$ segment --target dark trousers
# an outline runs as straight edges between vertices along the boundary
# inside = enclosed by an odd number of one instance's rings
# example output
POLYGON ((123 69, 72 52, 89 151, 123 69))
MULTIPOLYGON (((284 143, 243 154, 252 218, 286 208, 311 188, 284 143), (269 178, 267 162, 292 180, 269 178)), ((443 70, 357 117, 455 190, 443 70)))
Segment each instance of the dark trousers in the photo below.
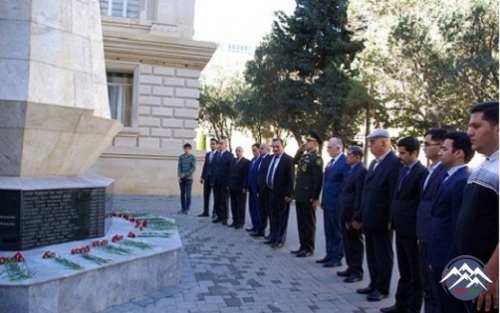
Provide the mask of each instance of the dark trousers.
POLYGON ((278 199, 275 195, 274 196, 271 189, 270 194, 269 216, 270 222, 270 240, 276 243, 285 243, 286 239, 287 229, 289 216, 290 204, 289 202, 284 201, 284 199, 278 199))
POLYGON ((233 220, 233 224, 237 226, 243 226, 245 222, 245 214, 246 198, 246 194, 245 192, 244 194, 242 189, 231 189, 230 191, 231 203, 231 211, 233 220))
POLYGON ((193 180, 191 179, 181 179, 180 183, 179 181, 180 192, 181 208, 183 212, 188 212, 190 208, 191 202, 191 196, 192 184, 193 180))
POLYGON ((340 220, 340 215, 339 210, 331 210, 323 209, 324 219, 324 227, 326 246, 326 256, 334 262, 340 262, 344 256, 340 220))
POLYGON ((442 277, 443 268, 439 268, 433 267, 432 270, 433 282, 435 286, 437 293, 437 297, 439 305, 440 311, 442 313, 464 313, 475 312, 468 309, 468 303, 461 300, 459 300, 452 295, 447 293, 440 282, 442 277))
POLYGON ((403 308, 409 313, 418 313, 421 309, 423 298, 423 292, 421 284, 418 257, 419 259, 419 252, 416 238, 400 236, 396 229, 396 245, 398 266, 400 275, 395 298, 396 298, 396 306, 403 308))
POLYGON ((364 229, 366 245, 366 250, 367 260, 370 277, 370 287, 378 290, 384 294, 389 294, 391 277, 392 273, 394 259, 392 245, 392 231, 384 230, 364 229))
POLYGON ((261 192, 259 192, 259 226, 257 232, 263 234, 264 234, 266 229, 268 225, 269 213, 269 191, 266 189, 261 192))
POLYGON ((343 244, 346 262, 348 266, 347 269, 352 276, 362 277, 364 272, 363 270, 364 244, 363 232, 362 229, 357 230, 353 228, 348 222, 343 222, 341 226, 342 230, 343 244))
POLYGON ((429 265, 427 261, 427 244, 421 241, 420 240, 419 247, 419 267, 422 287, 424 294, 424 313, 440 313, 437 297, 437 291, 432 281, 432 273, 429 268, 429 265))
POLYGON ((227 220, 228 218, 228 207, 229 195, 229 191, 225 185, 215 184, 214 185, 214 199, 217 218, 220 220, 227 220))
POLYGON ((298 230, 300 245, 300 250, 305 250, 309 252, 314 252, 315 246, 316 215, 316 208, 312 206, 312 202, 302 202, 296 201, 296 211, 298 230))
MULTIPOLYGON (((203 214, 208 215, 209 215, 209 206, 210 194, 213 188, 209 182, 209 179, 208 179, 204 181, 203 186, 203 197, 204 203, 203 210, 203 214)), ((215 200, 212 211, 214 214, 215 212, 215 200)))
POLYGON ((252 224, 252 229, 254 230, 258 230, 259 228, 259 201, 258 194, 256 190, 251 190, 250 188, 249 193, 249 213, 251 218, 252 224))

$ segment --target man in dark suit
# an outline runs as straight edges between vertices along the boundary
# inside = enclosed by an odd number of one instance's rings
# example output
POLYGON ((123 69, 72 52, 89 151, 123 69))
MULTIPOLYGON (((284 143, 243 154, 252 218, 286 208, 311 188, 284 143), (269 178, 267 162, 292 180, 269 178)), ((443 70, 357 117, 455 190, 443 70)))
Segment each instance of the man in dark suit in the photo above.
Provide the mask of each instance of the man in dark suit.
POLYGON ((214 189, 214 198, 217 218, 212 221, 213 223, 217 223, 221 222, 223 225, 227 225, 228 213, 229 187, 230 177, 234 161, 234 157, 232 153, 227 150, 227 139, 224 138, 219 140, 219 152, 217 153, 213 162, 211 177, 211 183, 214 189))
POLYGON ((273 157, 270 153, 270 146, 266 143, 262 143, 260 146, 260 155, 261 161, 258 167, 257 172, 258 202, 259 200, 259 223, 258 229, 254 232, 250 234, 253 237, 265 237, 265 231, 268 225, 269 213, 269 191, 266 187, 266 177, 268 172, 268 168, 273 158, 273 157))
POLYGON ((360 202, 367 170, 361 160, 363 156, 363 151, 361 147, 357 146, 349 146, 346 158, 346 164, 350 166, 350 170, 341 188, 339 196, 339 208, 341 215, 341 222, 344 252, 347 265, 347 270, 337 272, 337 276, 345 277, 344 282, 348 283, 352 283, 363 280, 363 269, 364 243, 363 232, 359 222, 361 219, 360 202))
POLYGON ((246 230, 250 232, 256 232, 259 227, 259 208, 258 187, 257 176, 259 167, 262 160, 260 156, 260 144, 256 143, 257 144, 252 145, 252 150, 253 158, 250 163, 249 167, 249 171, 247 187, 248 192, 249 196, 249 212, 251 219, 252 227, 246 230))
POLYGON ((449 261, 458 256, 455 238, 455 232, 462 202, 463 196, 463 191, 469 176, 467 165, 474 155, 470 139, 466 132, 449 132, 440 150, 439 154, 442 165, 447 169, 447 173, 438 188, 431 211, 431 216, 429 228, 429 240, 427 248, 428 258, 437 292, 440 312, 445 313, 454 313, 469 312, 466 306, 466 302, 457 299, 451 295, 447 294, 440 282, 442 278, 443 271, 449 261))
MULTIPOLYGON (((203 196, 204 203, 203 212, 197 216, 199 217, 209 217, 209 203, 210 195, 212 188, 210 181, 211 171, 211 165, 217 151, 217 143, 218 145, 217 139, 211 137, 210 142, 210 147, 211 151, 206 153, 201 175, 200 182, 203 186, 204 189, 203 196)), ((212 212, 212 216, 215 217, 215 201, 212 212)))
POLYGON ((230 227, 234 227, 235 229, 239 229, 243 228, 245 221, 246 198, 249 166, 249 160, 243 157, 243 149, 240 147, 236 147, 236 157, 232 169, 229 186, 230 187, 231 209, 233 220, 232 224, 228 225, 230 227))
POLYGON ((341 261, 344 255, 341 231, 339 200, 340 189, 345 178, 350 168, 346 163, 344 154, 342 153, 343 149, 343 144, 341 139, 333 137, 329 141, 327 145, 327 150, 331 158, 327 165, 325 170, 323 187, 321 208, 323 209, 324 221, 324 229, 326 245, 326 256, 322 259, 315 261, 323 265, 323 267, 337 267, 342 265, 341 261))
POLYGON ((271 226, 269 240, 264 243, 271 244, 272 249, 277 249, 283 247, 286 237, 289 215, 290 205, 293 195, 293 190, 295 177, 292 157, 285 153, 282 139, 277 138, 273 139, 272 146, 274 155, 267 172, 266 179, 266 187, 269 194, 269 216, 271 226))
POLYGON ((297 165, 297 175, 295 189, 296 212, 300 245, 299 249, 290 252, 298 257, 308 257, 313 255, 315 246, 316 214, 316 207, 319 202, 319 196, 321 192, 323 179, 323 162, 321 156, 317 154, 318 145, 322 145, 322 141, 318 134, 312 131, 309 137, 306 138, 306 143, 300 147, 292 161, 297 165))
POLYGON ((388 296, 389 292, 393 263, 392 232, 388 228, 390 213, 390 208, 396 188, 399 172, 401 165, 397 157, 391 150, 391 143, 388 130, 383 129, 376 129, 367 138, 370 150, 376 159, 371 163, 365 181, 361 204, 362 215, 361 217, 365 235, 367 260, 370 277, 370 283, 368 287, 356 290, 361 294, 367 294, 367 301, 379 301, 388 296))
POLYGON ((438 154, 441 146, 444 141, 447 130, 440 128, 435 128, 427 131, 424 136, 423 150, 426 157, 431 163, 428 167, 428 173, 425 177, 422 184, 421 199, 417 212, 416 229, 419 246, 419 267, 421 278, 421 282, 424 293, 424 303, 425 313, 440 313, 438 303, 436 286, 432 281, 432 277, 427 258, 427 244, 431 239, 428 234, 428 229, 430 222, 430 214, 433 203, 434 196, 438 188, 446 173, 446 169, 441 165, 438 154))
POLYGON ((396 302, 394 306, 380 309, 384 313, 419 313, 422 305, 423 294, 420 277, 418 258, 418 246, 416 234, 416 214, 420 199, 421 183, 428 170, 418 161, 420 143, 416 138, 409 136, 399 140, 397 144, 399 159, 403 166, 400 172, 397 186, 391 208, 391 222, 388 229, 394 229, 396 233, 396 242, 397 258, 400 277, 395 298, 396 302))

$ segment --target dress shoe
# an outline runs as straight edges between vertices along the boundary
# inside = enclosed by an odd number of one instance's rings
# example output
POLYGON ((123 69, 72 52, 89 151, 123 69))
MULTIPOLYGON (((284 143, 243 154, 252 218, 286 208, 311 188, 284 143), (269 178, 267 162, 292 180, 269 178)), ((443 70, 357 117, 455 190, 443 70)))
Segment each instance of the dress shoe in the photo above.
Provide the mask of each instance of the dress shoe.
POLYGON ((344 277, 349 277, 351 274, 351 272, 347 269, 343 271, 338 271, 337 274, 337 276, 344 277))
POLYGON ((365 288, 362 288, 358 289, 355 291, 359 294, 364 294, 368 295, 373 293, 375 290, 375 289, 369 286, 365 288))
POLYGON ((212 219, 216 219, 217 217, 218 216, 214 213, 212 213, 211 217, 212 219))
POLYGON ((227 225, 227 220, 222 220, 222 225, 227 225))
POLYGON ((327 268, 331 268, 338 267, 342 266, 342 263, 339 261, 331 261, 322 265, 324 266, 322 267, 327 268))
POLYGON ((383 308, 380 309, 381 312, 388 313, 405 313, 405 309, 402 308, 395 305, 394 306, 383 308))
POLYGON ((351 283, 358 282, 362 280, 362 276, 354 275, 350 275, 350 276, 345 278, 343 281, 346 283, 351 283))
POLYGON ((293 254, 297 254, 303 251, 305 251, 301 248, 300 248, 296 250, 291 250, 290 253, 293 254))
POLYGON ((304 250, 302 251, 297 254, 296 255, 297 258, 300 258, 309 257, 313 255, 313 252, 308 251, 304 250))
POLYGON ((226 226, 230 227, 236 227, 237 225, 233 223, 232 223, 226 226))
POLYGON ((212 223, 217 223, 221 222, 221 220, 216 218, 217 219, 212 220, 212 223))
POLYGON ((258 230, 255 228, 246 228, 245 230, 248 232, 255 232, 258 230))
POLYGON ((242 229, 243 229, 243 225, 237 225, 236 224, 235 229, 239 229, 237 230, 242 229))
POLYGON ((325 258, 314 261, 319 264, 323 264, 326 263, 331 262, 331 258, 327 257, 323 257, 325 258))
POLYGON ((208 213, 202 213, 197 216, 199 217, 208 217, 209 216, 208 213))
POLYGON ((269 234, 268 236, 264 236, 264 239, 269 240, 270 238, 269 234))
POLYGON ((284 245, 284 243, 275 243, 271 245, 271 248, 275 250, 278 249, 282 248, 284 245))
POLYGON ((258 232, 250 234, 250 236, 258 238, 256 237, 263 237, 265 236, 264 233, 261 233, 258 232))
POLYGON ((367 296, 367 301, 372 302, 377 302, 383 299, 388 297, 388 294, 384 294, 377 290, 375 290, 375 291, 367 296))
POLYGON ((275 242, 271 240, 266 240, 268 241, 264 241, 263 244, 266 244, 271 245, 275 243, 275 242))

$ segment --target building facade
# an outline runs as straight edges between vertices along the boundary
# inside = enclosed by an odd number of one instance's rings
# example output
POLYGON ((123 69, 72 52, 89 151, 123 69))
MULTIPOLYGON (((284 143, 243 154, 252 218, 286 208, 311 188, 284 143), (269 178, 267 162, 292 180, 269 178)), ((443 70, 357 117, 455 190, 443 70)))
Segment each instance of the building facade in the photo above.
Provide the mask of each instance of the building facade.
MULTIPOLYGON (((216 44, 193 40, 194 0, 100 0, 104 48, 110 106, 112 117, 122 122, 124 127, 90 170, 94 173, 115 179, 115 193, 174 195, 180 193, 176 177, 178 155, 182 153, 182 146, 188 142, 192 144, 194 153, 198 161, 195 177, 199 177, 204 155, 203 151, 194 151, 198 113, 199 84, 200 73, 208 62, 216 49, 216 44)), ((201 184, 193 184, 193 194, 201 194, 201 184)))

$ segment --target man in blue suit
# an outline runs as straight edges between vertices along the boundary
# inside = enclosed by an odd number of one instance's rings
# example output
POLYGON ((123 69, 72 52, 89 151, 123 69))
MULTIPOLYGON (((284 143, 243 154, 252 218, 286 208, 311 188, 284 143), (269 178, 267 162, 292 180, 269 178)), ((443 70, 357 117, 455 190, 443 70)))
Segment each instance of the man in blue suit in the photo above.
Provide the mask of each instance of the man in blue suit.
POLYGON ((342 184, 349 171, 349 167, 346 163, 345 157, 343 153, 343 144, 341 139, 333 137, 328 141, 327 150, 332 159, 328 163, 325 170, 323 188, 321 209, 323 209, 324 219, 324 228, 326 243, 326 256, 322 259, 315 261, 323 265, 323 267, 337 267, 342 265, 341 261, 344 255, 340 220, 339 196, 342 184))
POLYGON ((224 225, 227 225, 228 213, 229 191, 230 176, 231 174, 234 161, 234 156, 231 152, 227 151, 227 139, 224 138, 219 140, 219 152, 217 153, 213 162, 211 177, 211 183, 214 189, 214 199, 217 218, 211 222, 216 223, 220 222, 224 225))
POLYGON ((259 225, 257 231, 250 234, 253 237, 265 237, 265 231, 268 225, 269 213, 269 193, 266 187, 266 177, 268 172, 268 168, 273 158, 273 157, 270 153, 270 146, 266 143, 262 143, 260 147, 260 155, 261 161, 258 167, 257 172, 258 201, 259 203, 259 225))
POLYGON ((432 277, 427 258, 427 244, 431 239, 428 233, 428 229, 430 222, 430 214, 433 203, 434 196, 447 171, 441 164, 438 153, 443 142, 444 142, 447 131, 441 128, 434 128, 427 131, 424 136, 423 150, 426 157, 431 163, 428 167, 428 173, 423 180, 421 188, 420 203, 417 210, 416 228, 417 236, 419 243, 419 266, 422 288, 424 292, 424 303, 425 313, 440 313, 438 303, 436 286, 432 281, 432 277))
POLYGON ((393 265, 392 232, 389 228, 390 214, 390 208, 395 192, 401 165, 398 158, 391 150, 391 143, 388 130, 382 129, 377 129, 366 137, 369 143, 369 147, 371 152, 376 158, 371 164, 365 179, 365 183, 361 203, 362 217, 361 215, 362 223, 365 234, 367 260, 370 277, 370 283, 368 287, 356 290, 361 294, 367 294, 367 301, 379 301, 388 296, 389 292, 393 265))
POLYGON ((429 240, 427 248, 428 259, 433 275, 433 281, 436 286, 440 312, 445 313, 453 313, 468 312, 465 302, 457 299, 451 295, 447 294, 440 283, 443 271, 449 261, 458 256, 454 234, 456 229, 457 221, 463 198, 463 191, 469 176, 467 165, 474 155, 471 142, 466 132, 449 132, 439 152, 441 163, 447 170, 445 177, 438 188, 431 211, 431 216, 429 228, 429 240))
POLYGON ((251 232, 256 232, 259 228, 259 210, 258 187, 257 176, 259 167, 262 160, 260 156, 260 144, 257 143, 252 145, 252 150, 253 158, 250 163, 248 180, 247 187, 249 195, 249 211, 252 223, 252 227, 245 230, 251 232))
POLYGON ((358 146, 349 146, 345 162, 350 166, 350 171, 342 186, 339 197, 339 208, 341 212, 341 223, 345 257, 348 268, 346 270, 337 272, 337 276, 345 277, 344 282, 349 283, 353 283, 362 280, 364 272, 363 269, 364 245, 363 231, 359 223, 361 219, 360 204, 366 174, 367 170, 362 162, 363 152, 362 148, 358 146))

